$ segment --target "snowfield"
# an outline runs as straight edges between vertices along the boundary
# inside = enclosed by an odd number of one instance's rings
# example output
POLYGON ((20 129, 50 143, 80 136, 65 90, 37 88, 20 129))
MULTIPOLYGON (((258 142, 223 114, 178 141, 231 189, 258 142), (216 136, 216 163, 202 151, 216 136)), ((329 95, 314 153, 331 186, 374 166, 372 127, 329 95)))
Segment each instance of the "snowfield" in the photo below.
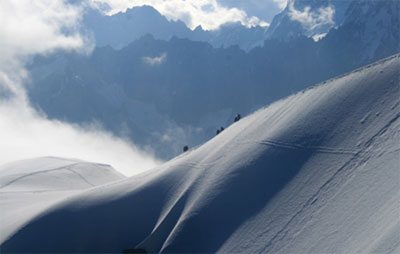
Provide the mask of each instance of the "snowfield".
POLYGON ((400 253, 400 54, 389 58, 276 102, 235 123, 205 144, 145 173, 129 178, 124 178, 107 166, 90 163, 65 161, 54 158, 42 158, 5 165, 0 168, 1 240, 1 252, 117 252, 130 248, 145 248, 148 252, 295 253, 400 253))
POLYGON ((53 204, 57 202, 65 199, 86 189, 96 186, 119 180, 126 178, 107 165, 84 162, 79 160, 50 157, 25 160, 7 164, 0 166, 0 231, 0 241, 2 242, 30 220, 33 217, 42 213, 53 204))

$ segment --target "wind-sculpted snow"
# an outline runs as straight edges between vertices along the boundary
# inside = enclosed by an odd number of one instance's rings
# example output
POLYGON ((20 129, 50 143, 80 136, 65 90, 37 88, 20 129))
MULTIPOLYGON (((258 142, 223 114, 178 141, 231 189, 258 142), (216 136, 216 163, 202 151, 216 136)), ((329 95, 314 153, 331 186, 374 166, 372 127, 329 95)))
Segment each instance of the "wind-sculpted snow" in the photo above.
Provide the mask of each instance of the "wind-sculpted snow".
POLYGON ((400 251, 399 163, 400 113, 399 85, 400 55, 387 59, 276 102, 233 124, 220 134, 203 145, 179 156, 159 167, 145 173, 111 184, 91 188, 54 205, 44 213, 32 215, 30 222, 1 244, 1 252, 118 252, 130 248, 143 248, 150 252, 294 253, 388 253, 400 251))
POLYGON ((43 212, 52 205, 84 190, 96 186, 123 179, 125 177, 107 165, 91 163, 72 159, 64 159, 53 157, 46 157, 42 158, 25 160, 6 164, 0 166, 0 206, 1 210, 0 215, 0 241, 2 242, 31 219, 33 217, 43 212))

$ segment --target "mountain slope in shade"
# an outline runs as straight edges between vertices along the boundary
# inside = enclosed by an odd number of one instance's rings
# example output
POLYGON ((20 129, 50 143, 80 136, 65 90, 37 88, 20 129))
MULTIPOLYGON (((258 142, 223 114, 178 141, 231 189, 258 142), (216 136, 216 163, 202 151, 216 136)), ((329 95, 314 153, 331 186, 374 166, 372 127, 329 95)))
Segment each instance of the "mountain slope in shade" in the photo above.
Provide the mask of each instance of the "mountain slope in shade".
POLYGON ((25 224, 34 216, 42 213, 52 205, 84 190, 118 180, 124 179, 125 177, 107 165, 86 162, 73 159, 65 159, 53 157, 43 157, 45 158, 31 159, 5 164, 0 166, 0 197, 1 217, 0 241, 2 242, 25 224))
POLYGON ((299 253, 386 253, 400 252, 399 189, 399 143, 400 113, 399 86, 400 54, 387 59, 276 102, 235 123, 220 134, 203 145, 180 156, 153 170, 114 184, 92 188, 52 207, 45 214, 32 216, 32 221, 0 245, 3 252, 119 252, 127 248, 144 248, 150 252, 299 253))
MULTIPOLYGON (((369 0, 353 0, 349 6, 342 27, 332 33, 331 37, 344 37, 348 45, 358 45, 350 50, 356 50, 358 54, 358 57, 366 59, 379 59, 387 53, 393 50, 398 52, 400 49, 400 1, 392 0, 379 1, 369 0)), ((349 46, 342 45, 346 50, 349 46)))

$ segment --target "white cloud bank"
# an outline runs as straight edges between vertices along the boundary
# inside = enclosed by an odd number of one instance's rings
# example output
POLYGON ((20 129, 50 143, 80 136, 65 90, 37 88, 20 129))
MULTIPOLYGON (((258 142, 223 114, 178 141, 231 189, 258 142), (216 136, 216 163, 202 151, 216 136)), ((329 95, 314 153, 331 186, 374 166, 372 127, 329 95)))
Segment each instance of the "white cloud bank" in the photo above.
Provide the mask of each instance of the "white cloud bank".
POLYGON ((91 45, 79 32, 79 27, 82 11, 80 7, 70 5, 61 0, 1 0, 0 5, 0 142, 0 164, 16 160, 40 156, 54 156, 76 158, 97 162, 110 164, 125 175, 133 175, 155 166, 158 162, 126 141, 94 127, 82 127, 58 121, 49 120, 31 108, 26 98, 23 83, 30 77, 23 66, 29 58, 37 54, 48 54, 57 50, 66 50, 87 51, 91 45))
POLYGON ((165 61, 167 57, 167 53, 163 52, 161 55, 153 57, 143 57, 143 62, 147 64, 152 66, 159 65, 165 62, 165 61))
POLYGON ((302 10, 297 10, 294 6, 293 2, 290 2, 288 6, 289 12, 289 17, 293 20, 297 21, 302 24, 303 27, 308 30, 314 30, 319 28, 323 26, 334 26, 334 20, 335 8, 330 5, 324 7, 319 8, 313 12, 309 6, 307 6, 302 10))
POLYGON ((22 66, 28 58, 35 54, 46 54, 61 48, 67 50, 82 50, 86 40, 79 34, 78 30, 80 18, 80 8, 66 4, 62 1, 46 0, 20 0, 16 1, 8 0, 1 0, 0 5, 0 81, 12 91, 17 93, 15 82, 22 78, 27 76, 22 66), (15 84, 12 86, 10 82, 15 84))
POLYGON ((223 24, 233 22, 239 22, 248 27, 259 25, 260 26, 268 26, 268 23, 255 16, 248 16, 246 12, 237 8, 230 8, 222 6, 217 0, 171 0, 167 1, 161 0, 89 0, 95 5, 101 6, 107 4, 110 6, 111 10, 109 14, 117 13, 136 6, 149 5, 153 7, 162 14, 171 20, 180 20, 186 23, 186 25, 192 29, 200 25, 205 29, 210 30, 216 29, 223 24))
POLYGON ((54 120, 49 120, 32 109, 24 106, 24 102, 13 100, 6 103, 0 103, 0 164, 6 163, 11 161, 42 156, 53 156, 71 158, 76 158, 88 161, 111 164, 116 169, 122 173, 129 176, 139 173, 156 166, 159 162, 138 149, 133 145, 102 130, 95 126, 84 127, 54 120))

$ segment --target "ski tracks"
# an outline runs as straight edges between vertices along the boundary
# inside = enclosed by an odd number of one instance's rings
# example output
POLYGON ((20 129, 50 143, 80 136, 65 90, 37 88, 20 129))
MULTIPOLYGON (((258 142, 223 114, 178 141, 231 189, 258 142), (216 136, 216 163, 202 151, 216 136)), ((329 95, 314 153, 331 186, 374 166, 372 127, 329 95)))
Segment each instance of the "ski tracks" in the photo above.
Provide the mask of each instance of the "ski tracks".
POLYGON ((84 177, 80 174, 71 168, 81 163, 79 162, 75 163, 74 163, 51 169, 38 171, 23 175, 16 178, 1 186, 0 185, 0 190, 18 181, 27 177, 34 176, 32 175, 42 174, 54 171, 62 170, 66 170, 71 172, 78 176, 80 178, 86 183, 91 186, 95 186, 95 185, 91 183, 84 177))

